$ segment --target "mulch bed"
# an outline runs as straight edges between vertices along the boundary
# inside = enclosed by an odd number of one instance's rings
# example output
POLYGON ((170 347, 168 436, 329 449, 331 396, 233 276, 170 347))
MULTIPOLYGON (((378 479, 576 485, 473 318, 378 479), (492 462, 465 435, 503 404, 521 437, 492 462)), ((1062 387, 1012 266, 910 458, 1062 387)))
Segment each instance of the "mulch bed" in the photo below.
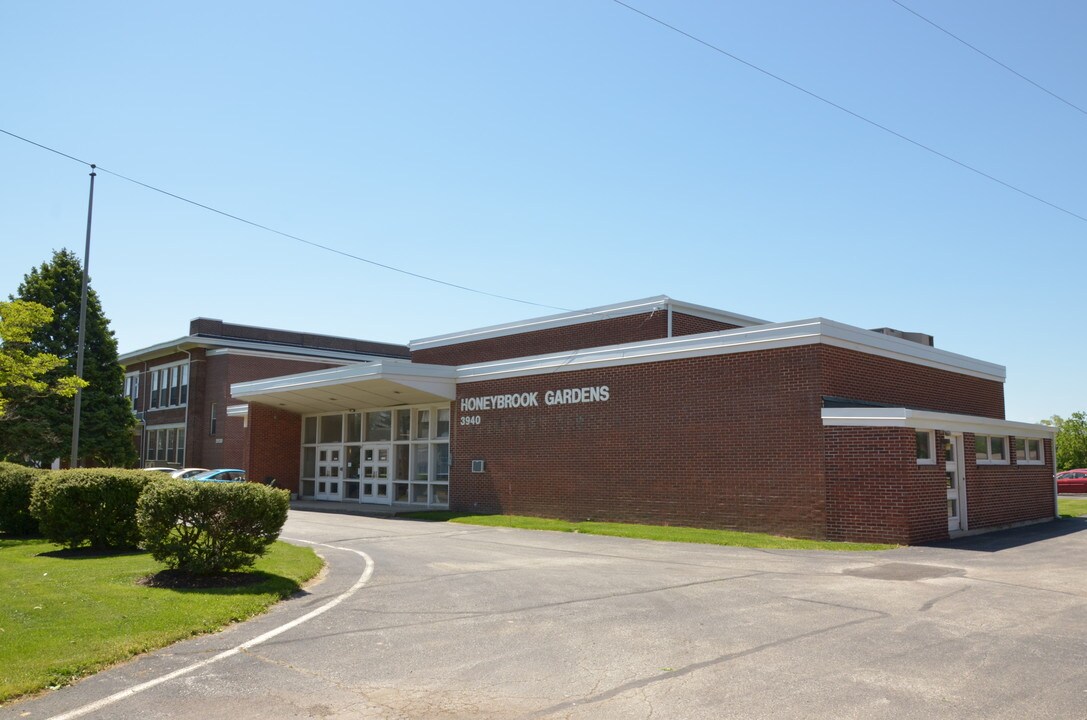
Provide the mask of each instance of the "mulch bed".
POLYGON ((137 580, 138 584, 150 587, 177 589, 198 589, 242 587, 255 584, 266 580, 268 575, 258 572, 238 572, 207 575, 198 575, 176 570, 164 570, 137 580))

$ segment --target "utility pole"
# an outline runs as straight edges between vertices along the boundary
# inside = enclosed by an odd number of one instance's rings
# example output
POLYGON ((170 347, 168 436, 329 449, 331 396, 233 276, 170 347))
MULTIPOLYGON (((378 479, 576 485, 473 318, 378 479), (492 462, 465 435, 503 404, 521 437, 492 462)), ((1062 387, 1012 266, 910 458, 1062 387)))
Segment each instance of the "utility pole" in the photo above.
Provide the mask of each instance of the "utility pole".
MULTIPOLYGON (((82 273, 82 279, 80 317, 78 334, 76 374, 81 380, 83 375, 89 276, 89 260, 91 236, 95 174, 96 164, 91 164, 89 197, 86 229, 85 252, 82 273)), ((78 468, 81 403, 82 388, 76 391, 74 402, 74 409, 70 464, 71 468, 78 468)))

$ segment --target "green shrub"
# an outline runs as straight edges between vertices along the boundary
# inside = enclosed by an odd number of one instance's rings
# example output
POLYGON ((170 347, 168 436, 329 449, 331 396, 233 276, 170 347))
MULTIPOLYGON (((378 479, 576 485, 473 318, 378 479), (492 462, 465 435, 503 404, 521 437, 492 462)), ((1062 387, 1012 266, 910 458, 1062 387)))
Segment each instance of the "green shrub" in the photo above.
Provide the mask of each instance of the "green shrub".
POLYGON ((42 534, 51 541, 72 548, 87 544, 94 548, 122 548, 135 547, 139 541, 139 532, 136 520, 137 501, 144 488, 155 480, 153 474, 142 470, 111 469, 77 469, 53 471, 46 474, 34 485, 31 501, 31 513, 38 519, 42 534))
POLYGON ((253 483, 209 483, 170 479, 150 485, 139 501, 138 521, 144 547, 149 550, 154 558, 172 568, 196 574, 211 574, 248 567, 275 541, 286 519, 289 505, 289 492, 253 483))
POLYGON ((31 492, 35 483, 43 475, 44 471, 15 464, 0 462, 0 531, 12 535, 36 535, 39 531, 38 521, 30 513, 31 492))

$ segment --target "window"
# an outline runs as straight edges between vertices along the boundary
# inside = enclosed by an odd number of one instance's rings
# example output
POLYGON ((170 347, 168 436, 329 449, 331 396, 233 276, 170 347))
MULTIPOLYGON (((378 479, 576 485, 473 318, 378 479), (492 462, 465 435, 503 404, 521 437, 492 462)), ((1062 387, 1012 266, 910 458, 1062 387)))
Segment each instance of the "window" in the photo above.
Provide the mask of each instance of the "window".
POLYGON ((1006 445, 1006 438, 1002 436, 976 435, 975 442, 976 462, 979 464, 1008 464, 1008 457, 1006 445))
POLYGON ((1043 450, 1043 443, 1041 439, 1031 438, 1016 438, 1016 463, 1022 465, 1040 465, 1044 463, 1043 450))
POLYGON ((186 433, 183 425, 172 425, 174 426, 150 427, 145 430, 144 455, 144 463, 145 467, 160 465, 184 466, 186 454, 185 449, 186 433))
POLYGON ((936 460, 934 450, 934 432, 926 430, 918 430, 916 433, 916 454, 917 464, 935 464, 936 460))
POLYGON ((211 403, 210 410, 210 419, 209 434, 213 436, 217 434, 217 407, 216 403, 211 403))
POLYGON ((138 410, 139 386, 139 373, 127 373, 124 379, 124 389, 123 394, 129 401, 134 410, 138 410))
POLYGON ((183 362, 164 367, 152 369, 149 373, 151 382, 151 389, 149 403, 149 408, 161 408, 183 406, 187 404, 188 396, 189 370, 188 363, 183 362))

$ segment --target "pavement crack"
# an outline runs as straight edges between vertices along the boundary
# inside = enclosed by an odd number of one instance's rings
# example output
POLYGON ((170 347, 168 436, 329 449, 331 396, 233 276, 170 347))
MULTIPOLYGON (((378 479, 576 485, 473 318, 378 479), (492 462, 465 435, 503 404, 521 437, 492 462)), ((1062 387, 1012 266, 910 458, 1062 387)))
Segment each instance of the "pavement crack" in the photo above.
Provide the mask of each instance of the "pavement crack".
MULTIPOLYGON (((642 691, 646 687, 664 681, 686 676, 704 669, 727 663, 731 661, 793 643, 887 617, 887 613, 860 608, 850 608, 873 614, 869 617, 861 618, 830 626, 793 635, 749 648, 688 665, 663 675, 654 675, 622 684, 602 693, 553 705, 524 716, 524 720, 533 720, 569 710, 574 707, 581 707, 591 704, 606 702, 626 692, 634 690, 642 691)), ((832 603, 817 603, 844 607, 832 603)))
POLYGON ((937 603, 943 600, 966 591, 970 589, 967 585, 958 589, 932 599, 926 602, 919 608, 918 612, 923 613, 928 611, 937 603))

